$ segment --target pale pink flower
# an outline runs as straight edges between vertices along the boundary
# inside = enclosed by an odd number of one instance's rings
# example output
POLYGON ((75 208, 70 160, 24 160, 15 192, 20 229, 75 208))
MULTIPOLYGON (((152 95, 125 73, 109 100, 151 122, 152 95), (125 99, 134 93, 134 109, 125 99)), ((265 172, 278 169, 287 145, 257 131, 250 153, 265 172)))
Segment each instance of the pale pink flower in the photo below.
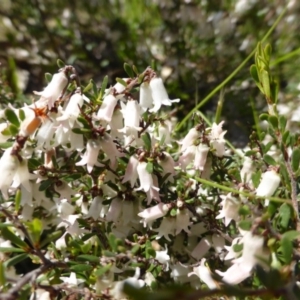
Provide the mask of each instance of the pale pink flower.
POLYGON ((101 106, 99 110, 98 109, 97 117, 99 120, 103 120, 109 122, 111 121, 115 106, 116 106, 118 101, 120 98, 119 96, 115 96, 111 94, 109 94, 104 97, 104 98, 101 106))
POLYGON ((240 204, 237 198, 232 196, 232 193, 230 193, 225 196, 222 195, 221 198, 224 200, 221 202, 222 208, 216 218, 217 219, 225 218, 225 225, 226 227, 230 224, 231 220, 238 220, 239 214, 238 214, 240 206, 240 204))
POLYGON ((156 112, 160 109, 162 105, 170 106, 175 102, 179 102, 180 100, 181 99, 170 100, 161 78, 155 78, 151 79, 150 83, 150 87, 152 95, 154 107, 149 111, 152 112, 156 112))
POLYGON ((122 109, 121 111, 123 115, 124 121, 124 128, 118 131, 125 133, 127 135, 135 134, 142 129, 139 125, 140 125, 140 120, 141 112, 140 107, 137 101, 130 98, 127 102, 126 106, 122 103, 121 102, 122 109))
POLYGON ((84 280, 82 279, 77 279, 76 274, 77 273, 71 272, 69 277, 60 277, 60 278, 63 282, 69 286, 74 287, 76 286, 76 288, 79 284, 84 282, 84 280))
POLYGON ((86 216, 87 218, 91 217, 92 219, 97 220, 100 218, 102 210, 103 210, 103 198, 99 196, 97 196, 93 198, 87 214, 86 216))
POLYGON ((145 225, 153 221, 166 215, 170 208, 170 206, 171 205, 167 204, 160 203, 156 205, 146 209, 139 213, 138 212, 138 216, 144 219, 144 221, 143 219, 145 225))
MULTIPOLYGON (((51 142, 56 129, 55 130, 56 122, 49 118, 47 118, 41 125, 37 133, 35 138, 39 147, 44 146, 42 147, 48 150, 52 148, 54 146, 50 145, 51 142)), ((50 117, 55 116, 54 114, 50 114, 50 117)))
POLYGON ((70 127, 73 128, 74 124, 80 113, 80 109, 82 106, 84 102, 83 95, 79 93, 76 93, 71 96, 71 97, 63 113, 63 115, 57 118, 56 121, 63 121, 68 120, 69 122, 70 127))
POLYGON ((256 195, 262 197, 269 197, 273 195, 278 187, 280 183, 281 179, 279 174, 273 170, 269 170, 271 171, 266 171, 266 172, 262 174, 261 181, 259 185, 256 190, 256 195))
POLYGON ((167 249, 159 251, 154 251, 156 252, 156 256, 155 259, 161 264, 166 265, 166 271, 170 270, 169 269, 169 265, 170 257, 168 254, 167 244, 166 246, 165 244, 165 248, 167 249))
POLYGON ((112 298, 118 300, 124 299, 127 297, 126 296, 123 291, 125 283, 131 286, 136 289, 141 289, 145 284, 144 280, 138 279, 140 276, 140 269, 136 267, 136 271, 134 276, 126 279, 125 280, 116 282, 116 283, 111 293, 112 298))
POLYGON ((152 230, 158 232, 156 239, 161 239, 159 238, 164 237, 169 241, 171 241, 169 235, 175 235, 176 223, 176 219, 172 217, 164 217, 162 220, 162 221, 159 228, 152 230))
POLYGON ((210 142, 212 146, 216 151, 216 155, 219 157, 221 157, 224 155, 225 151, 225 142, 224 135, 225 135, 227 131, 223 131, 222 128, 224 121, 223 121, 217 125, 218 124, 214 123, 213 124, 211 128, 210 138, 210 142))
POLYGON ((140 94, 139 101, 140 105, 144 111, 153 107, 153 100, 151 90, 148 82, 143 82, 140 86, 140 94))
POLYGON ((89 173, 91 173, 94 166, 95 165, 100 165, 97 160, 100 148, 100 144, 98 140, 88 140, 86 148, 86 151, 82 157, 81 161, 77 162, 76 165, 76 166, 80 166, 87 165, 87 169, 89 173))
POLYGON ((145 162, 139 162, 137 166, 137 172, 139 177, 140 183, 140 188, 139 186, 138 190, 143 190, 146 192, 147 192, 152 188, 156 189, 158 192, 159 188, 154 186, 153 181, 152 174, 149 173, 146 168, 147 168, 147 163, 145 162))
POLYGON ((202 258, 199 266, 193 268, 193 272, 189 273, 188 276, 195 275, 199 277, 199 279, 207 285, 209 289, 215 289, 219 287, 216 281, 212 278, 212 274, 208 266, 205 265, 206 261, 206 259, 204 258, 202 258))
POLYGON ((194 167, 197 170, 203 171, 206 161, 208 153, 210 149, 207 145, 203 144, 199 144, 195 149, 194 167))
POLYGON ((151 189, 147 192, 147 202, 148 206, 150 204, 152 199, 157 200, 155 201, 159 202, 161 201, 159 191, 158 185, 158 181, 157 176, 153 175, 152 174, 153 185, 149 188, 151 189))
POLYGON ((108 157, 112 168, 115 168, 118 156, 119 157, 125 156, 120 152, 117 149, 116 145, 110 135, 106 133, 104 133, 104 135, 100 137, 99 142, 101 147, 103 151, 108 157))
POLYGON ((20 164, 19 160, 16 156, 11 154, 12 150, 12 147, 10 147, 5 150, 0 160, 0 175, 1 173, 0 182, 0 189, 2 193, 4 199, 7 200, 8 198, 8 189, 11 185, 14 177, 18 169, 20 164))
POLYGON ((122 213, 122 200, 118 198, 116 198, 112 200, 110 206, 106 215, 106 220, 109 222, 119 223, 119 219, 122 213))
POLYGON ((255 170, 252 159, 248 157, 245 157, 245 159, 242 168, 240 172, 241 179, 243 183, 244 183, 252 185, 252 175, 254 174, 255 170))
POLYGON ((195 156, 196 148, 198 146, 192 145, 185 149, 183 153, 179 158, 178 162, 177 163, 184 171, 188 165, 194 160, 195 156))
POLYGON ((168 180, 172 182, 174 181, 175 169, 175 163, 172 157, 169 153, 165 152, 162 152, 162 154, 159 158, 158 162, 162 168, 163 170, 162 176, 164 176, 169 173, 168 180))
POLYGON ((124 136, 123 135, 120 131, 123 127, 123 114, 122 114, 120 109, 118 108, 116 108, 112 116, 111 121, 109 125, 110 129, 110 136, 111 134, 112 138, 116 138, 120 139, 124 136))
POLYGON ((269 255, 264 248, 264 238, 260 236, 254 236, 251 232, 247 232, 242 239, 243 243, 243 249, 242 256, 237 259, 233 260, 233 264, 226 272, 222 272, 218 270, 215 271, 220 275, 223 276, 222 280, 229 284, 237 284, 241 282, 250 276, 254 267, 258 264, 265 266, 265 262, 264 261, 268 259, 269 255))
POLYGON ((36 300, 34 299, 45 300, 51 300, 50 292, 47 291, 43 289, 37 289, 31 294, 30 299, 31 300, 36 300))
POLYGON ((194 249, 191 254, 195 259, 200 260, 208 251, 211 248, 212 244, 211 240, 209 238, 205 237, 201 239, 201 240, 194 249))
POLYGON ((186 233, 190 233, 189 226, 193 224, 194 223, 190 221, 190 215, 188 209, 183 209, 181 210, 177 209, 176 222, 176 235, 180 233, 181 231, 185 231, 186 233))
POLYGON ((14 180, 12 187, 16 188, 20 186, 21 185, 23 185, 26 190, 27 190, 30 194, 32 189, 29 180, 38 177, 33 174, 29 173, 28 164, 27 165, 27 160, 23 159, 23 160, 19 165, 17 169, 16 173, 13 180, 14 180))
POLYGON ((50 83, 47 86, 42 92, 38 92, 34 91, 34 93, 41 96, 40 100, 36 102, 36 105, 40 107, 45 105, 46 104, 50 110, 54 105, 55 101, 59 100, 58 99, 61 95, 63 91, 66 87, 68 83, 68 79, 64 71, 61 71, 61 72, 54 74, 52 78, 50 83))
POLYGON ((191 128, 188 133, 185 137, 180 143, 181 144, 181 148, 180 151, 183 152, 189 147, 193 145, 197 138, 199 138, 199 131, 195 128, 191 128))
POLYGON ((127 165, 124 177, 122 181, 122 183, 124 183, 128 181, 130 181, 131 185, 131 187, 134 187, 134 185, 138 177, 137 168, 137 167, 139 163, 138 159, 133 155, 134 156, 131 156, 127 165))

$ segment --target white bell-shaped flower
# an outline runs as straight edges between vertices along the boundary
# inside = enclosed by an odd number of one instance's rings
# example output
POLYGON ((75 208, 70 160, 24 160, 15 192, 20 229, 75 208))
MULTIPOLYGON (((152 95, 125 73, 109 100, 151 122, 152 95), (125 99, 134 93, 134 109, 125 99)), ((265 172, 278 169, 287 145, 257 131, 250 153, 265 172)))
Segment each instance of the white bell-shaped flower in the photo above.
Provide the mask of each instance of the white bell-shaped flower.
POLYGON ((81 161, 77 162, 76 165, 79 166, 87 165, 87 169, 89 173, 91 173, 94 166, 95 165, 100 166, 98 165, 102 165, 97 162, 99 152, 101 145, 100 147, 100 142, 97 140, 88 140, 86 148, 86 151, 82 157, 81 161))
POLYGON ((134 185, 138 177, 137 167, 139 163, 138 159, 133 155, 134 156, 131 156, 127 165, 124 177, 122 181, 122 183, 126 183, 124 182, 130 181, 131 185, 131 187, 134 187, 134 185))
POLYGON ((55 101, 60 97, 63 91, 66 87, 68 83, 68 79, 64 71, 61 71, 61 72, 54 74, 52 78, 50 83, 47 86, 42 92, 37 92, 35 91, 34 93, 41 96, 40 100, 35 103, 38 107, 42 106, 47 105, 50 110, 54 105, 55 101))
POLYGON ((104 98, 101 106, 99 110, 98 109, 97 117, 99 120, 103 120, 107 122, 110 122, 112 118, 113 113, 118 101, 120 98, 119 96, 115 96, 111 94, 109 94, 104 97, 104 98))
POLYGON ((139 101, 141 108, 145 111, 153 107, 153 100, 151 90, 148 82, 143 82, 140 86, 140 92, 139 101))
POLYGON ((61 121, 68 120, 69 122, 70 127, 73 128, 74 124, 80 113, 80 109, 82 106, 84 102, 83 95, 79 93, 76 93, 72 95, 63 113, 63 115, 57 118, 56 121, 61 121))
POLYGON ((0 189, 2 193, 4 199, 8 200, 8 189, 11 185, 14 177, 17 171, 20 164, 19 160, 16 156, 11 154, 12 150, 12 147, 10 147, 5 150, 0 160, 0 175, 1 173, 0 180, 0 189))
POLYGON ((150 111, 151 112, 156 112, 160 109, 162 105, 170 106, 175 102, 179 102, 180 100, 181 99, 170 100, 164 85, 162 79, 157 77, 150 80, 150 87, 152 95, 154 106, 150 111))
POLYGON ((224 218, 225 220, 225 225, 226 227, 230 224, 231 220, 237 220, 239 216, 238 212, 240 207, 240 204, 237 198, 232 196, 232 193, 229 193, 229 194, 225 196, 222 196, 220 197, 224 200, 221 202, 222 208, 220 211, 218 216, 216 216, 216 219, 219 219, 224 218))
POLYGON ((209 289, 215 289, 219 287, 216 281, 212 278, 212 274, 208 266, 206 266, 206 259, 204 258, 202 258, 199 266, 193 268, 193 272, 189 273, 188 276, 195 275, 199 277, 199 279, 207 285, 209 289))
POLYGON ((167 204, 160 203, 152 207, 146 209, 139 213, 138 212, 138 216, 144 219, 144 225, 146 225, 151 222, 166 215, 170 208, 170 206, 171 205, 167 204))

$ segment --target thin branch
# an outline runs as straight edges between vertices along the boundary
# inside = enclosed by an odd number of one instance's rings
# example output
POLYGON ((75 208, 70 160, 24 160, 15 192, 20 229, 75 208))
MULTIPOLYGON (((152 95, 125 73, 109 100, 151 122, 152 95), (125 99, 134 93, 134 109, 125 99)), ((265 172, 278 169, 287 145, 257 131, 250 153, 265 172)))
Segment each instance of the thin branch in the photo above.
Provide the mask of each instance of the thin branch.
POLYGON ((1 300, 15 300, 19 299, 19 294, 22 289, 26 284, 30 282, 34 282, 37 278, 40 275, 52 268, 57 268, 57 267, 61 268, 65 268, 66 266, 67 265, 61 262, 54 262, 48 261, 48 264, 40 266, 40 267, 30 272, 25 275, 11 288, 7 292, 0 295, 1 300))

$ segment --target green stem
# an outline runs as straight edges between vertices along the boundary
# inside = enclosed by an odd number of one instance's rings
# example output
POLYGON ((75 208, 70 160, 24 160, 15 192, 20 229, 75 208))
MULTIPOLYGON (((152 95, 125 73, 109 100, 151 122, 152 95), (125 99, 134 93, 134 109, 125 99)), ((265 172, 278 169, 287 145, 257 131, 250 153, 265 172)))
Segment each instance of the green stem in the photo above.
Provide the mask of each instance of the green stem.
POLYGON ((299 54, 300 52, 300 48, 296 49, 295 50, 284 55, 271 62, 270 66, 271 65, 272 66, 276 65, 293 57, 299 54))
MULTIPOLYGON (((220 90, 243 68, 254 55, 256 51, 256 49, 254 49, 247 57, 230 75, 221 83, 210 93, 199 103, 191 110, 177 126, 176 130, 178 130, 182 128, 182 127, 186 122, 186 121, 190 119, 194 112, 201 108, 206 103, 220 90)), ((261 41, 262 43, 269 37, 283 17, 287 9, 288 8, 285 8, 274 23, 272 27, 270 28, 261 41)))
POLYGON ((214 188, 218 188, 218 189, 236 194, 239 194, 245 197, 247 197, 251 199, 259 198, 260 199, 268 199, 271 201, 282 203, 287 203, 292 205, 292 201, 288 199, 284 199, 276 197, 258 197, 255 195, 251 193, 243 191, 237 190, 233 188, 222 185, 215 182, 198 177, 197 177, 189 175, 186 177, 191 178, 201 183, 209 186, 214 188))

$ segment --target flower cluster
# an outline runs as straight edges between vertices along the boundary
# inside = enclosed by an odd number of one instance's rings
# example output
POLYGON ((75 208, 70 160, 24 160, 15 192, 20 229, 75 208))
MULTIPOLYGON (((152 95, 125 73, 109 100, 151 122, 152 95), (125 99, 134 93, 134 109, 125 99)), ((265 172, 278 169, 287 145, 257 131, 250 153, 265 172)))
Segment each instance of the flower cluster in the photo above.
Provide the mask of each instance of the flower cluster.
MULTIPOLYGON (((270 122, 269 139, 286 140, 277 159, 270 154, 272 143, 266 143, 263 137, 252 136, 249 149, 236 149, 230 144, 226 146, 224 122, 208 124, 196 114, 192 125, 186 134, 176 132, 176 118, 162 109, 178 103, 180 99, 170 100, 162 80, 150 67, 140 73, 126 65, 128 78, 119 79, 115 85, 108 86, 106 77, 99 89, 92 80, 87 86, 82 86, 74 66, 64 66, 54 75, 42 92, 35 92, 41 97, 28 106, 3 108, 1 115, 1 137, 0 182, 1 196, 0 213, 4 225, 1 231, 3 255, 5 275, 0 283, 12 289, 18 285, 18 263, 27 258, 38 264, 35 275, 21 286, 22 291, 33 299, 49 299, 55 290, 64 295, 79 293, 78 286, 86 288, 92 299, 99 297, 124 298, 127 284, 136 289, 154 290, 155 286, 162 288, 169 283, 189 284, 195 288, 221 289, 225 285, 235 285, 254 280, 257 268, 266 274, 275 270, 286 280, 283 270, 291 261, 292 242, 298 232, 290 231, 295 214, 285 190, 289 176, 298 174, 296 162, 300 160, 299 152, 292 152, 297 140, 279 133, 274 128, 274 117, 270 122), (32 292, 25 285, 28 281, 37 279, 32 292), (286 164, 277 163, 281 158, 286 164)), ((294 193, 292 184, 289 188, 294 193)))

